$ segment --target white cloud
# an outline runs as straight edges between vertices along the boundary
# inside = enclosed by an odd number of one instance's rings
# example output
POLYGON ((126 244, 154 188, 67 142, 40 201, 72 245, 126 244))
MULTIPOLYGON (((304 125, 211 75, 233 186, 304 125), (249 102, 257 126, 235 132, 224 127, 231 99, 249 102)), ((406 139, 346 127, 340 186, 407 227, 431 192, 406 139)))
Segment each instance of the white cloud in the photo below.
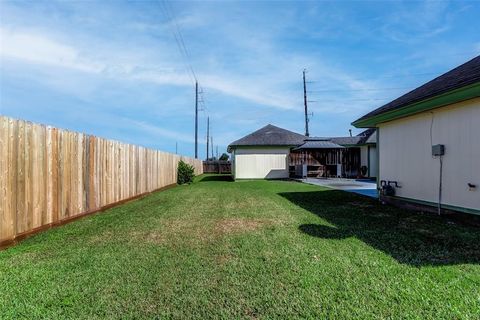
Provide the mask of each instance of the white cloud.
POLYGON ((418 3, 412 3, 406 8, 401 2, 397 8, 386 18, 387 22, 383 25, 382 30, 386 36, 395 41, 407 43, 415 43, 439 35, 451 29, 451 20, 452 16, 460 12, 452 12, 448 10, 449 5, 449 1, 433 1, 431 0, 418 3))
MULTIPOLYGON (((233 51, 240 53, 241 58, 232 65, 206 66, 197 71, 201 84, 208 92, 216 91, 228 96, 239 98, 261 105, 283 110, 294 110, 302 106, 301 92, 292 91, 291 86, 301 82, 301 69, 308 67, 327 84, 341 85, 353 89, 372 88, 373 84, 357 80, 345 71, 322 62, 320 57, 290 54, 279 55, 274 36, 283 30, 259 33, 251 32, 255 27, 247 26, 253 29, 247 32, 243 26, 227 24, 223 36, 235 40, 233 51), (252 35, 248 37, 242 36, 245 32, 252 35)), ((80 42, 73 44, 58 40, 48 34, 28 29, 0 29, 1 43, 0 54, 3 59, 12 59, 33 64, 58 67, 97 75, 108 79, 146 82, 163 85, 192 86, 192 82, 185 68, 179 68, 181 62, 172 60, 172 45, 171 41, 167 48, 161 41, 154 49, 149 47, 120 47, 113 42, 103 41, 99 47, 93 38, 89 38, 90 43, 80 42)), ((180 25, 189 28, 205 20, 198 14, 193 15, 184 15, 178 20, 180 25)), ((169 29, 160 23, 153 29, 169 29)), ((51 70, 53 77, 63 77, 51 70)), ((213 56, 213 62, 219 57, 213 56)), ((196 65, 201 65, 201 59, 196 65)), ((339 111, 333 107, 335 113, 339 111)), ((145 29, 142 25, 138 28, 145 29)))
POLYGON ((123 118, 122 122, 131 126, 138 130, 140 130, 150 135, 157 137, 162 137, 171 139, 174 141, 178 141, 190 143, 194 143, 194 139, 189 135, 180 133, 180 132, 172 130, 161 128, 150 124, 144 121, 140 121, 123 118))
POLYGON ((73 69, 85 72, 91 72, 96 73, 101 71, 104 65, 83 59, 77 50, 73 47, 62 44, 40 34, 29 32, 20 32, 9 29, 0 28, 0 55, 2 59, 12 59, 21 60, 32 63, 73 69))
MULTIPOLYGON (((88 58, 80 54, 81 50, 73 46, 62 43, 42 34, 28 31, 9 30, 0 28, 0 55, 2 60, 13 59, 33 64, 65 68, 106 76, 110 78, 145 81, 161 85, 168 85, 191 86, 192 83, 187 73, 171 67, 167 67, 169 63, 165 62, 166 67, 151 65, 132 64, 132 61, 142 61, 131 57, 128 62, 123 62, 121 57, 116 57, 111 61, 88 58)), ((202 86, 218 91, 224 94, 244 99, 256 103, 283 109, 291 109, 292 101, 285 98, 280 98, 266 92, 257 86, 255 87, 239 83, 238 79, 230 80, 214 75, 203 75, 202 80, 202 86)), ((126 56, 133 53, 125 53, 126 56)))

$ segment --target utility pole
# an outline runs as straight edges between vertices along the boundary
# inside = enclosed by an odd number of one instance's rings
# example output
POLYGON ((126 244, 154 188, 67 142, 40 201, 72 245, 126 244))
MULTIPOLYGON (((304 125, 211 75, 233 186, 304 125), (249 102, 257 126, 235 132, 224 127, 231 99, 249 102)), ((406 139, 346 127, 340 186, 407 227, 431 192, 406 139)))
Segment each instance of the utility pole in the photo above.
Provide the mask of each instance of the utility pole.
POLYGON ((305 136, 309 137, 309 129, 308 125, 309 121, 308 116, 307 95, 306 84, 306 79, 305 75, 306 73, 306 69, 304 69, 303 72, 303 80, 304 98, 305 117, 305 136))
POLYGON ((211 155, 213 160, 214 156, 213 145, 213 136, 211 136, 211 144, 212 148, 211 148, 212 150, 211 155))
POLYGON ((219 159, 218 148, 218 144, 216 147, 216 155, 217 161, 219 159))
POLYGON ((198 83, 196 80, 195 85, 195 159, 198 159, 198 83))
MULTIPOLYGON (((209 154, 209 117, 207 117, 207 130, 206 147, 206 159, 208 162, 209 154)), ((212 147, 213 149, 213 146, 212 147)))

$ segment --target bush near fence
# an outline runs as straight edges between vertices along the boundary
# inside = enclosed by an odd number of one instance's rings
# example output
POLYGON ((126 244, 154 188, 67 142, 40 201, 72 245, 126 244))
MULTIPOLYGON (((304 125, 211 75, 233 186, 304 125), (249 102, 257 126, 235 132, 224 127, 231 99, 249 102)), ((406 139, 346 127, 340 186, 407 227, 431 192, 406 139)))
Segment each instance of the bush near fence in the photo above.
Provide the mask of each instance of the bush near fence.
POLYGON ((0 245, 9 243, 30 233, 101 209, 107 206, 151 192, 176 183, 178 162, 181 160, 194 166, 196 175, 203 173, 202 161, 143 147, 100 138, 90 135, 55 128, 0 116, 0 245))

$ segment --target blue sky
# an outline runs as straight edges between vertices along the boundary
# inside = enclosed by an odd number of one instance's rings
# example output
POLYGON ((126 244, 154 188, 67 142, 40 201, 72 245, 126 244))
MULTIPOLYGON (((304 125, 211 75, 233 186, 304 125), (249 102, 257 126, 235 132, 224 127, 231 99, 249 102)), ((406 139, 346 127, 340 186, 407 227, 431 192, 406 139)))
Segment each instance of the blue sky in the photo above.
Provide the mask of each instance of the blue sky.
POLYGON ((168 2, 166 11, 164 1, 134 2, 112 1, 0 1, 0 114, 174 152, 177 141, 180 154, 193 155, 194 123, 194 88, 189 69, 191 65, 204 92, 205 107, 199 117, 200 157, 205 157, 206 115, 210 116, 212 134, 220 152, 224 151, 228 143, 269 123, 299 132, 304 132, 302 70, 307 69, 308 86, 311 112, 310 133, 316 136, 332 136, 347 135, 351 122, 360 116, 479 54, 480 50, 480 3, 458 1, 390 2, 310 2, 196 1, 168 2), (190 56, 188 64, 180 52, 173 35, 178 24, 190 56))

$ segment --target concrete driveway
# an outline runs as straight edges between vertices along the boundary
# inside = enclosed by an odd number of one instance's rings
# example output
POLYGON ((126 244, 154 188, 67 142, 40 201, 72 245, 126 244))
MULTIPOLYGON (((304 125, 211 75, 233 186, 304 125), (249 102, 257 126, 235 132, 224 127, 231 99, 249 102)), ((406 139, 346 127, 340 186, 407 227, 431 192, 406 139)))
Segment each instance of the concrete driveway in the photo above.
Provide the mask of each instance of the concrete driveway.
POLYGON ((374 198, 378 198, 377 186, 375 181, 365 180, 350 179, 336 178, 305 178, 299 180, 305 183, 322 186, 345 191, 352 192, 366 196, 374 198))

